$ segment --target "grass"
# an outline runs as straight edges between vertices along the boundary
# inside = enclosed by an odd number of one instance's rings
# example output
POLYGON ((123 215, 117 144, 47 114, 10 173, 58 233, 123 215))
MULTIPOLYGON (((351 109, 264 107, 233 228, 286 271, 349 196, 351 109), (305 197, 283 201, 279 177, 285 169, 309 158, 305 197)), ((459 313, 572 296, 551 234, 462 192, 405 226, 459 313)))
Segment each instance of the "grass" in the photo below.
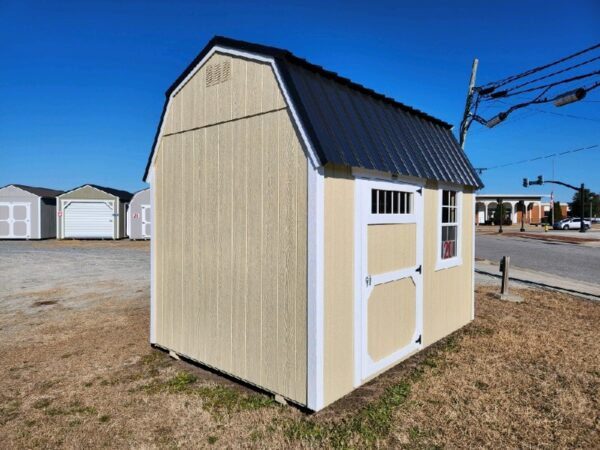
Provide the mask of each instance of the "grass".
MULTIPOLYGON (((319 413, 310 415, 291 407, 281 407, 270 398, 215 375, 174 360, 147 347, 147 302, 141 300, 126 308, 122 299, 102 304, 92 312, 74 309, 34 317, 41 324, 23 328, 20 347, 3 346, 0 379, 5 380, 0 397, 0 448, 113 447, 292 447, 354 448, 529 447, 593 448, 600 439, 600 371, 596 356, 600 351, 600 305, 545 291, 523 291, 526 301, 520 305, 493 300, 490 288, 477 289, 477 318, 473 323, 384 374, 319 413), (41 338, 36 341, 27 340, 32 334, 41 338)), ((0 344, 10 341, 0 332, 0 344)))
POLYGON ((322 424, 310 419, 306 419, 299 421, 291 421, 287 426, 285 433, 291 440, 305 442, 315 445, 328 447, 343 448, 354 446, 371 446, 388 436, 394 425, 394 412, 405 404, 410 396, 412 384, 421 379, 427 368, 437 368, 446 352, 452 352, 458 349, 458 340, 454 335, 445 340, 435 353, 423 361, 422 365, 415 367, 405 379, 386 388, 378 398, 348 418, 338 421, 322 424))
POLYGON ((210 412, 231 414, 235 412, 255 410, 275 405, 274 400, 264 395, 256 394, 246 394, 237 389, 230 387, 218 385, 205 385, 199 384, 197 376, 185 371, 182 371, 171 377, 165 380, 156 380, 149 384, 142 386, 142 389, 151 394, 164 393, 178 393, 199 398, 201 400, 203 409, 210 412))

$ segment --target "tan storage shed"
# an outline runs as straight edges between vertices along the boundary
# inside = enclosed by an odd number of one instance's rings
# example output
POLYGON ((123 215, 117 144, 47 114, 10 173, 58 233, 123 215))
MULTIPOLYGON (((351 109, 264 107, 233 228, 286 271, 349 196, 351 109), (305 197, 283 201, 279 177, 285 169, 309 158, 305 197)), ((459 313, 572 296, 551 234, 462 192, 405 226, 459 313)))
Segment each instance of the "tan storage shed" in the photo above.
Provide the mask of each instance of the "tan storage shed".
POLYGON ((39 187, 35 187, 17 184, 12 184, 0 188, 0 239, 44 239, 56 237, 56 197, 64 192, 62 191, 39 187))
POLYGON ((143 189, 134 194, 129 204, 127 211, 127 234, 131 240, 146 240, 151 238, 151 218, 150 195, 150 189, 143 189))
POLYGON ((150 183, 152 208, 151 343, 221 371, 314 410, 321 409, 383 371, 468 323, 473 317, 473 193, 482 183, 452 134, 450 125, 316 66, 281 49, 217 37, 210 42, 169 89, 144 179, 150 183))
POLYGON ((111 188, 90 184, 86 184, 64 193, 57 198, 57 239, 120 239, 126 237, 126 215, 127 207, 132 197, 131 193, 111 188))

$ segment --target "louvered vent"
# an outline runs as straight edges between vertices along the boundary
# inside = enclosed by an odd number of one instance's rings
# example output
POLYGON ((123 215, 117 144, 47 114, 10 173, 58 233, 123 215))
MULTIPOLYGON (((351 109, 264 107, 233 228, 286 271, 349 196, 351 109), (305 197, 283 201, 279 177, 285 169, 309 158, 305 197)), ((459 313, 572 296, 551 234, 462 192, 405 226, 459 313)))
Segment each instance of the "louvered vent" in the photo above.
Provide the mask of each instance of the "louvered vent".
POLYGON ((231 62, 228 60, 219 63, 207 65, 206 76, 206 87, 212 86, 228 81, 231 77, 231 62))

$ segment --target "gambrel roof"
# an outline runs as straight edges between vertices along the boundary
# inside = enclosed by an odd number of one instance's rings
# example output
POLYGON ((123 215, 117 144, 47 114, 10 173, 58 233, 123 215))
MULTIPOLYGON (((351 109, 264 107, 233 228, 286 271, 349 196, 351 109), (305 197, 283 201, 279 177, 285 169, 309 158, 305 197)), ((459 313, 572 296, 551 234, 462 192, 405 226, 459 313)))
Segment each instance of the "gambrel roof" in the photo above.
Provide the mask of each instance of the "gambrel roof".
POLYGON ((166 92, 167 97, 144 177, 146 180, 170 96, 210 51, 216 46, 270 58, 274 61, 287 91, 314 148, 320 165, 330 163, 375 170, 448 182, 480 188, 483 184, 451 131, 451 125, 424 112, 403 104, 296 56, 286 50, 217 36, 213 38, 166 92))

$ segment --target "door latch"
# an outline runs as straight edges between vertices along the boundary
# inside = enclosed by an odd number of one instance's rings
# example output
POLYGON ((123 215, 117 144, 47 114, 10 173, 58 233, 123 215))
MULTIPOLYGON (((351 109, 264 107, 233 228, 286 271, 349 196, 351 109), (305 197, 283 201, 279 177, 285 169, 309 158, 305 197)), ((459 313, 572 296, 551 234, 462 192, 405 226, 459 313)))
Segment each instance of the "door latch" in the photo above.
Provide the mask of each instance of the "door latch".
POLYGON ((366 285, 366 286, 370 286, 372 281, 371 276, 369 275, 367 275, 365 279, 366 285))

